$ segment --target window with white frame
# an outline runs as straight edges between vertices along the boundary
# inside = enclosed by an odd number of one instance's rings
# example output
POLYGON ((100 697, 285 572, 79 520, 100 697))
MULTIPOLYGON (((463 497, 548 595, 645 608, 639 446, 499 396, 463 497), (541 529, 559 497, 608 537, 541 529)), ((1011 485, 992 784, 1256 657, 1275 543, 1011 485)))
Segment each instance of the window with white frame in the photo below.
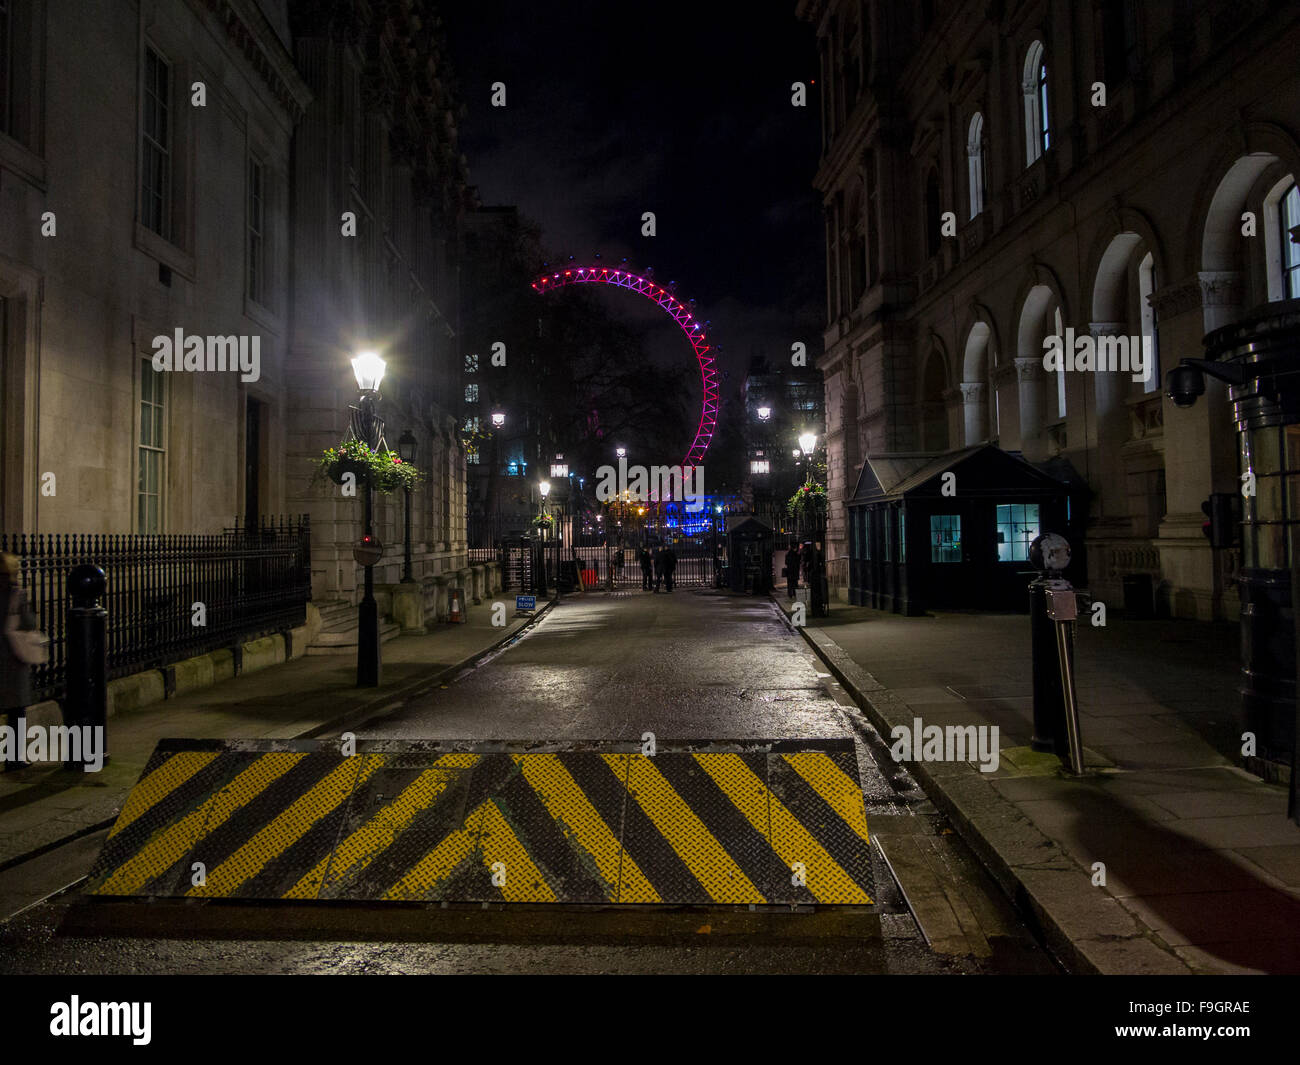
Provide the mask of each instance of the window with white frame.
POLYGON ((1026 147, 1026 166, 1033 165, 1051 146, 1050 110, 1048 96, 1048 76, 1044 47, 1041 41, 1034 41, 1030 46, 1026 55, 1023 82, 1026 147))
POLYGON ((137 532, 143 534, 162 533, 163 497, 166 452, 165 433, 165 383, 164 374, 153 369, 151 357, 140 359, 140 394, 138 446, 137 532))
POLYGON ((1147 394, 1161 391, 1161 377, 1156 313, 1150 299, 1156 288, 1157 282, 1153 254, 1149 252, 1139 264, 1139 297, 1142 341, 1144 346, 1143 358, 1152 360, 1142 390, 1147 394))
POLYGON ((985 210, 987 191, 987 154, 985 140, 985 126, 983 114, 977 111, 972 118, 969 128, 967 149, 968 155, 968 183, 970 203, 970 218, 974 218, 985 210))
MULTIPOLYGON (((1066 418, 1067 411, 1066 392, 1065 361, 1063 357, 1055 375, 1057 408, 1057 418, 1066 418)), ((1053 318, 1055 333, 1062 345, 1064 344, 1064 328, 1060 307, 1056 307, 1053 318)))
POLYGON ((1282 276, 1282 293, 1284 299, 1300 298, 1300 245, 1295 241, 1300 235, 1300 188, 1294 180, 1279 201, 1280 247, 1280 257, 1282 276))
POLYGON ((140 214, 141 224, 167 240, 172 240, 172 151, 174 140, 171 103, 172 73, 170 64, 154 47, 145 45, 143 96, 141 110, 141 167, 140 214))

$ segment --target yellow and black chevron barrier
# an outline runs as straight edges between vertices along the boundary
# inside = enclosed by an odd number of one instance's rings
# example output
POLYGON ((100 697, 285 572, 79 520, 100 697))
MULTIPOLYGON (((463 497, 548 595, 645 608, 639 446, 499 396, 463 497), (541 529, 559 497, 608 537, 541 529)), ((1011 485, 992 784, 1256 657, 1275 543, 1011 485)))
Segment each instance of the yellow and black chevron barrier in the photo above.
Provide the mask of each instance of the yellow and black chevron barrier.
POLYGON ((699 749, 662 749, 653 757, 624 751, 461 751, 422 742, 357 741, 356 754, 342 755, 336 741, 234 742, 168 740, 160 743, 130 794, 91 873, 86 893, 97 896, 380 901, 481 901, 649 904, 871 904, 871 869, 863 802, 852 741, 701 743, 699 749))

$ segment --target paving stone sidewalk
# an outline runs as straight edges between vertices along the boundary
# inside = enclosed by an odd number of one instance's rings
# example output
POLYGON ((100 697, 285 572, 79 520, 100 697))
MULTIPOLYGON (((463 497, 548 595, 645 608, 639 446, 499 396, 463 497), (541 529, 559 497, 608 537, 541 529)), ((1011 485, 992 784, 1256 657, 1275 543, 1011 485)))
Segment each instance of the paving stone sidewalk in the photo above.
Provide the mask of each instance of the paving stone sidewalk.
MULTIPOLYGON (((19 772, 0 774, 0 870, 114 818, 160 738, 293 738, 328 733, 354 725, 430 685, 446 682, 462 667, 527 626, 529 619, 509 617, 505 628, 491 625, 491 600, 469 608, 465 624, 440 624, 432 633, 397 637, 382 645, 382 686, 368 690, 355 687, 356 654, 310 655, 111 717, 107 727, 110 761, 100 772, 88 773, 38 764, 19 772)), ((511 597, 503 594, 495 597, 511 604, 511 597)))
POLYGON ((1050 944, 1073 970, 1088 972, 1300 973, 1300 828, 1286 818, 1286 788, 1268 784, 1234 764, 1240 744, 1237 627, 1190 622, 1111 620, 1103 629, 1080 625, 1076 643, 1077 686, 1088 773, 1079 780, 1064 772, 1057 757, 1032 752, 1032 687, 1027 615, 952 613, 912 618, 836 603, 829 618, 810 620, 803 632, 883 735, 896 724, 998 725, 1001 753, 998 771, 985 775, 972 763, 910 762, 910 768, 1013 897, 1036 915, 1050 944), (1105 863, 1105 886, 1093 886, 1096 862, 1105 863))

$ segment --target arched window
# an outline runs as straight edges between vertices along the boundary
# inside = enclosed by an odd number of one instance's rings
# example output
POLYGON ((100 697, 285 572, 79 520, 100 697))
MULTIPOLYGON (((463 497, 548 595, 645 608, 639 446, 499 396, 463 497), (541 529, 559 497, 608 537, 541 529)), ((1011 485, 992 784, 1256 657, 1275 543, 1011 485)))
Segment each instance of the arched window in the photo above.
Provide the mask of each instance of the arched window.
POLYGON ((1035 41, 1030 45, 1026 57, 1023 80, 1026 145, 1026 166, 1032 165, 1046 151, 1051 147, 1050 120, 1045 53, 1042 41, 1035 41))
POLYGON ((926 245, 927 256, 932 257, 938 254, 941 244, 941 219, 942 209, 938 173, 936 169, 931 168, 926 178, 925 195, 926 245))
POLYGON ((987 155, 985 143, 984 122, 982 113, 976 112, 970 122, 967 147, 968 155, 968 181, 970 204, 970 218, 974 218, 985 209, 987 182, 987 155))
POLYGON ((1300 236, 1300 187, 1293 181, 1279 201, 1280 251, 1283 299, 1300 298, 1300 245, 1296 241, 1300 236))
POLYGON ((1141 331, 1144 347, 1144 358, 1149 357, 1152 361, 1148 375, 1143 384, 1144 393, 1158 392, 1161 388, 1161 376, 1155 311, 1150 302, 1149 298, 1156 289, 1157 281, 1152 252, 1148 252, 1138 267, 1141 331))

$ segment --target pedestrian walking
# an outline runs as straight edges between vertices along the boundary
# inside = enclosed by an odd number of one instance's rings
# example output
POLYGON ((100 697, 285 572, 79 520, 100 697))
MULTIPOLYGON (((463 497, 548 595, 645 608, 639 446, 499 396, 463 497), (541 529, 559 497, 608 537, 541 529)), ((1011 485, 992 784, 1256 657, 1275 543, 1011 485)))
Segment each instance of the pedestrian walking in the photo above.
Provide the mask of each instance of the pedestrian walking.
MULTIPOLYGON (((15 652, 16 638, 11 632, 31 632, 37 630, 38 620, 30 608, 25 591, 19 583, 20 563, 16 556, 0 552, 0 618, 4 619, 4 638, 0 640, 0 718, 7 718, 16 735, 22 735, 25 728, 25 710, 32 702, 31 666, 15 652)), ((7 754, 4 771, 13 771, 27 767, 15 745, 7 754)))
POLYGON ((787 582, 788 597, 793 600, 797 591, 800 563, 800 556, 798 546, 792 544, 786 553, 783 572, 787 582))
POLYGON ((660 591, 664 578, 665 549, 661 546, 656 551, 653 558, 654 576, 654 586, 653 590, 656 594, 660 591))
POLYGON ((671 593, 673 589, 674 577, 675 570, 677 563, 677 557, 674 549, 669 545, 664 552, 664 559, 663 563, 665 587, 667 592, 671 593))
POLYGON ((642 576, 642 591, 653 590, 653 561, 648 548, 643 547, 639 554, 639 559, 642 576))

